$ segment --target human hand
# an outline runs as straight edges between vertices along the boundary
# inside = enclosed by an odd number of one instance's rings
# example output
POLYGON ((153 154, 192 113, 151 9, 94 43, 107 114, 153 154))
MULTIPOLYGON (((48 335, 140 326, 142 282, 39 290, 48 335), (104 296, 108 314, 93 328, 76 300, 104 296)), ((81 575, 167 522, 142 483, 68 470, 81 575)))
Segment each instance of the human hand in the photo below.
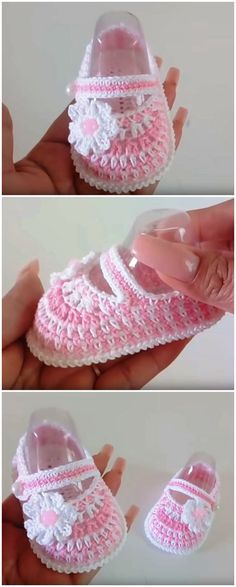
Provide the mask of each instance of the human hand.
MULTIPOLYGON (((100 194, 104 195, 104 191, 99 191, 85 183, 77 173, 71 159, 70 148, 68 141, 68 132, 69 118, 66 109, 54 122, 36 146, 21 160, 13 164, 13 127, 11 117, 7 107, 3 105, 2 119, 3 131, 3 193, 7 195, 51 195, 100 194)), ((180 75, 179 69, 171 67, 168 72, 164 84, 164 89, 170 110, 171 110, 175 101, 176 93, 180 75)), ((180 107, 174 118, 173 123, 176 145, 176 149, 180 142, 185 121, 187 117, 187 110, 180 107)), ((152 185, 144 189, 132 193, 134 194, 152 194, 156 186, 152 185)), ((161 58, 156 58, 159 67, 162 62, 161 58)))
POLYGON ((84 389, 138 389, 142 387, 169 365, 174 360, 187 344, 188 339, 172 342, 146 351, 142 351, 134 355, 94 366, 87 366, 76 368, 57 368, 45 365, 32 355, 27 346, 24 336, 32 324, 38 302, 43 293, 43 287, 38 276, 39 266, 37 261, 34 261, 22 270, 14 286, 4 297, 2 310, 3 322, 2 330, 3 336, 3 356, 2 361, 3 389, 68 389, 73 390, 84 389))
MULTIPOLYGON (((2 531, 3 549, 3 584, 8 585, 48 585, 55 584, 72 585, 89 584, 99 570, 75 574, 58 573, 46 567, 36 556, 32 550, 24 528, 23 518, 21 505, 14 495, 10 495, 3 503, 3 527, 2 531)), ((117 458, 112 468, 106 472, 113 450, 112 445, 105 445, 101 451, 93 457, 96 465, 100 472, 106 484, 109 488, 114 496, 116 495, 122 482, 126 461, 122 458, 117 458)), ((140 509, 133 505, 129 509, 126 515, 127 528, 130 529, 140 509)))
POLYGON ((189 212, 197 241, 199 245, 195 247, 172 242, 144 234, 137 237, 134 242, 132 248, 138 260, 155 269, 163 281, 173 289, 177 290, 195 299, 216 307, 224 311, 233 312, 234 306, 234 244, 234 204, 233 199, 220 204, 206 208, 189 212))

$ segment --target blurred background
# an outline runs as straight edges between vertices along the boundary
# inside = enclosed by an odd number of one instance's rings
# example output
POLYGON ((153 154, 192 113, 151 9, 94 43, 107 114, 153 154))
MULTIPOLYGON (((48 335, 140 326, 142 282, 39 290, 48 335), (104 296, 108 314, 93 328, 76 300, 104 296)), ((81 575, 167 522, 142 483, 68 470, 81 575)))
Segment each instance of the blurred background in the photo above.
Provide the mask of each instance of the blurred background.
POLYGON ((185 129, 182 143, 170 170, 158 187, 158 194, 233 194, 233 2, 105 2, 3 2, 3 101, 10 108, 14 125, 14 155, 16 161, 26 154, 42 136, 52 122, 67 105, 66 87, 77 75, 86 45, 92 37, 96 19, 104 12, 111 10, 124 10, 134 13, 140 20, 152 52, 163 58, 162 79, 171 65, 181 69, 181 81, 174 111, 180 106, 189 108, 189 120, 185 129))

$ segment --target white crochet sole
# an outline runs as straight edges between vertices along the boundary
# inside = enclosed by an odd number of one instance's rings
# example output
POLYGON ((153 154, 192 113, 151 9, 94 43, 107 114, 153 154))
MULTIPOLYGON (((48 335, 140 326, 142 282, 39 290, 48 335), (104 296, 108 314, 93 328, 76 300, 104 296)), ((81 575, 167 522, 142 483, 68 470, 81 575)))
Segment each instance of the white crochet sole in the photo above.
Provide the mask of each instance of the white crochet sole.
POLYGON ((73 573, 80 573, 89 572, 98 569, 102 567, 115 557, 120 551, 124 545, 127 537, 127 525, 124 517, 124 524, 123 528, 124 534, 122 540, 118 546, 110 555, 106 557, 102 560, 97 563, 92 564, 88 566, 75 565, 67 564, 63 565, 55 560, 42 554, 41 547, 29 540, 30 545, 34 553, 41 562, 49 569, 51 569, 60 573, 64 573, 68 574, 73 573))
POLYGON ((189 550, 182 550, 180 549, 176 550, 172 547, 165 548, 164 545, 155 540, 151 534, 149 530, 149 520, 152 513, 152 509, 147 516, 144 523, 144 530, 147 537, 154 546, 159 549, 168 554, 180 555, 181 556, 190 554, 200 549, 205 542, 207 538, 212 526, 209 527, 203 539, 198 544, 198 545, 188 549, 189 550))
POLYGON ((190 327, 180 334, 177 334, 175 338, 171 336, 166 336, 153 338, 148 341, 140 342, 132 346, 127 345, 107 353, 99 353, 82 358, 76 357, 67 358, 56 351, 51 352, 39 345, 34 334, 32 329, 27 333, 26 338, 27 344, 33 355, 48 366, 60 367, 64 368, 69 367, 80 367, 86 365, 88 366, 94 364, 102 363, 119 358, 123 356, 131 355, 141 351, 153 348, 157 346, 172 342, 175 340, 181 340, 188 338, 197 334, 212 326, 221 319, 221 315, 217 319, 206 321, 202 325, 190 327))

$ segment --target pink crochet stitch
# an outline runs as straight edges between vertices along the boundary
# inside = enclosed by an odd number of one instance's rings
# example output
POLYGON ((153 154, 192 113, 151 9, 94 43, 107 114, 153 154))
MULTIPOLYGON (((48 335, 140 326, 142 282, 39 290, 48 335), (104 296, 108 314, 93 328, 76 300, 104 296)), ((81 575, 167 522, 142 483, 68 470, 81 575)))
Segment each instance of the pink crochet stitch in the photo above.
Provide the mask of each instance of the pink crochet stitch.
POLYGON ((214 324, 221 318, 222 312, 215 308, 194 300, 176 291, 169 290, 160 280, 155 272, 139 262, 133 272, 129 265, 130 252, 123 247, 114 247, 100 255, 92 253, 80 261, 72 261, 64 271, 51 276, 51 287, 40 299, 32 327, 27 334, 27 343, 32 353, 46 364, 63 367, 72 367, 102 362, 176 340, 192 336, 214 324))
POLYGON ((112 25, 112 18, 108 27, 105 17, 99 20, 93 41, 87 48, 78 78, 70 88, 75 97, 75 103, 69 106, 68 112, 71 120, 69 138, 72 158, 77 171, 84 180, 92 186, 113 193, 126 193, 152 184, 160 179, 170 165, 174 155, 175 145, 173 128, 157 65, 147 47, 138 21, 130 15, 122 15, 118 21, 113 14, 113 19, 117 24, 112 25))
POLYGON ((185 467, 172 478, 166 487, 161 497, 148 514, 144 525, 146 536, 156 547, 173 554, 188 554, 198 549, 206 539, 213 521, 216 509, 218 509, 220 484, 218 476, 213 467, 206 462, 202 460, 192 458, 185 467))
POLYGON ((109 561, 121 548, 126 538, 127 532, 125 519, 118 505, 101 476, 93 460, 86 451, 84 458, 56 466, 57 462, 63 460, 63 454, 64 447, 60 445, 61 439, 65 433, 69 451, 70 459, 79 454, 80 448, 77 440, 66 431, 56 426, 43 422, 34 432, 35 437, 39 438, 40 450, 44 451, 44 464, 41 469, 34 473, 30 472, 27 457, 29 453, 29 448, 26 435, 21 438, 13 462, 13 475, 15 481, 12 488, 17 498, 21 500, 24 517, 24 524, 32 549, 37 556, 47 567, 59 572, 72 573, 84 572, 99 568, 109 561), (55 466, 47 465, 54 461, 55 466))

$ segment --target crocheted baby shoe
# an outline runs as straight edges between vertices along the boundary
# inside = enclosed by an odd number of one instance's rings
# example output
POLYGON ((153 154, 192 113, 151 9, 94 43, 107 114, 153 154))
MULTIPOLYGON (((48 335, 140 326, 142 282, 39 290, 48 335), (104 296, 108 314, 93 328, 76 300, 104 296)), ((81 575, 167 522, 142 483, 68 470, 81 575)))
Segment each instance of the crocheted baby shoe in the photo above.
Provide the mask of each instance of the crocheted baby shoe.
POLYGON ((147 538, 157 547, 170 553, 179 554, 188 554, 198 549, 206 539, 213 521, 216 509, 218 509, 220 483, 218 475, 215 471, 214 467, 204 460, 192 457, 185 467, 176 474, 170 481, 166 487, 161 497, 151 510, 146 518, 144 527, 147 538))
POLYGON ((39 301, 32 327, 27 334, 27 343, 32 353, 40 360, 49 365, 64 367, 72 367, 104 362, 121 356, 135 353, 158 345, 192 336, 216 323, 222 316, 222 312, 214 307, 195 301, 176 291, 170 291, 163 285, 155 272, 142 264, 138 264, 134 273, 129 266, 130 254, 125 248, 115 246, 100 256, 92 253, 80 262, 74 261, 63 272, 51 275, 51 287, 39 301), (156 289, 160 293, 151 293, 156 289))
POLYGON ((72 158, 77 172, 90 185, 110 193, 125 193, 136 190, 154 183, 162 177, 173 159, 175 148, 174 134, 168 107, 156 62, 147 47, 139 22, 134 16, 127 13, 113 13, 110 17, 106 15, 100 18, 97 24, 93 41, 88 45, 78 78, 71 86, 71 91, 75 97, 75 103, 69 106, 68 112, 71 120, 69 138, 72 158))
POLYGON ((23 436, 19 443, 13 465, 13 473, 15 480, 13 487, 13 491, 17 498, 21 500, 24 518, 24 526, 33 551, 37 556, 47 567, 59 572, 74 573, 88 571, 99 568, 109 561, 121 548, 126 538, 127 533, 125 519, 118 505, 107 486, 104 482, 91 456, 85 451, 83 456, 77 439, 71 436, 69 431, 44 421, 32 432, 37 440, 37 450, 34 455, 41 455, 40 470, 29 466, 29 455, 30 451, 27 436, 23 436), (65 438, 67 444, 65 448, 65 438))

